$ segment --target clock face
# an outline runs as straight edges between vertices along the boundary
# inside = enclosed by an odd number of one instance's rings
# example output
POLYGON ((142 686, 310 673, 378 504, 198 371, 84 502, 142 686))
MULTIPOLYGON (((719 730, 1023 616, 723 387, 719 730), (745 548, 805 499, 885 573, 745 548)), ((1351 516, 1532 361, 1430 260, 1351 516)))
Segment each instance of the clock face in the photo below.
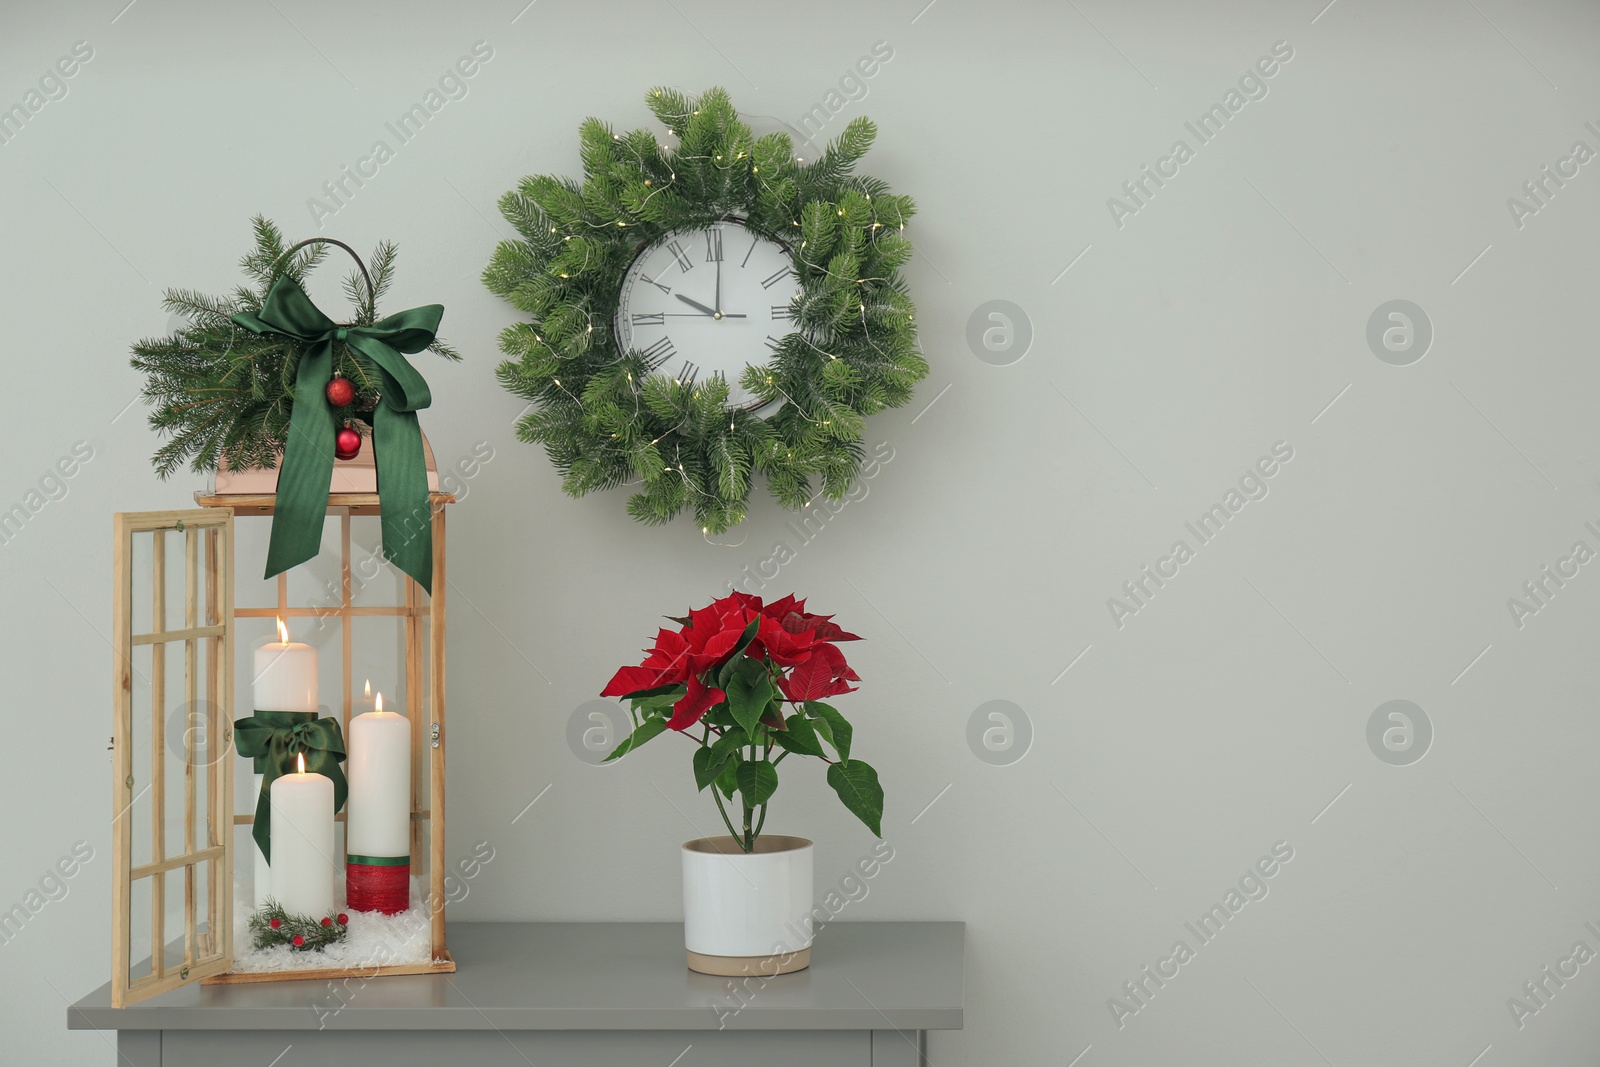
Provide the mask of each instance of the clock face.
POLYGON ((739 384, 746 365, 765 363, 780 340, 791 331, 790 304, 799 291, 789 250, 776 241, 756 235, 737 220, 724 220, 704 230, 671 231, 642 251, 630 266, 623 283, 614 330, 620 348, 642 353, 652 370, 689 383, 720 376, 729 383, 728 406, 767 414, 781 402, 766 405, 739 384))

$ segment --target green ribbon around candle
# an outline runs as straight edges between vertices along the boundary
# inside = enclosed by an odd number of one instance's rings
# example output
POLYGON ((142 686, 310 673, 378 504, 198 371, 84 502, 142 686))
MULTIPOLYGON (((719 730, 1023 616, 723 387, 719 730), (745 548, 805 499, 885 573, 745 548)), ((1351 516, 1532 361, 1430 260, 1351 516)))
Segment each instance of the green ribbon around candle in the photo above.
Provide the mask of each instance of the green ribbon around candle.
POLYGON ((252 836, 270 864, 270 794, 272 784, 278 777, 297 772, 297 755, 305 754, 305 772, 322 774, 332 780, 334 791, 334 812, 340 811, 347 799, 347 783, 340 764, 346 755, 341 728, 338 719, 317 717, 315 712, 256 711, 252 717, 237 720, 234 724, 235 747, 240 755, 254 758, 253 770, 263 777, 255 815, 252 836))
POLYGON ((423 377, 402 355, 419 352, 432 344, 444 309, 435 303, 399 312, 369 326, 341 326, 326 317, 290 276, 279 276, 259 312, 234 314, 233 322, 257 334, 276 333, 308 343, 297 367, 293 406, 280 474, 265 576, 269 578, 318 555, 332 474, 336 416, 324 393, 333 373, 334 343, 345 343, 367 373, 381 383, 381 399, 372 417, 384 554, 431 593, 431 511, 423 446, 416 412, 431 405, 431 394, 423 377))

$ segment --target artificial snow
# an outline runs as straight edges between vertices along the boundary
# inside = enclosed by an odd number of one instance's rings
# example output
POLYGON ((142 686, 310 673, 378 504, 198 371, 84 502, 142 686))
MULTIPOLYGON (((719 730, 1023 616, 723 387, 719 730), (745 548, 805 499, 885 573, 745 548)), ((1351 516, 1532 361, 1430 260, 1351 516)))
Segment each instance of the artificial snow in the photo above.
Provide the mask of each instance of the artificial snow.
POLYGON ((234 889, 234 972, 281 972, 343 968, 368 972, 380 966, 431 962, 431 917, 424 903, 428 896, 419 877, 411 877, 410 898, 414 903, 407 911, 392 915, 347 910, 343 884, 336 885, 334 913, 346 912, 348 919, 346 940, 326 946, 323 950, 296 950, 287 945, 275 945, 263 950, 255 950, 247 921, 254 913, 253 891, 248 879, 236 878, 234 889))

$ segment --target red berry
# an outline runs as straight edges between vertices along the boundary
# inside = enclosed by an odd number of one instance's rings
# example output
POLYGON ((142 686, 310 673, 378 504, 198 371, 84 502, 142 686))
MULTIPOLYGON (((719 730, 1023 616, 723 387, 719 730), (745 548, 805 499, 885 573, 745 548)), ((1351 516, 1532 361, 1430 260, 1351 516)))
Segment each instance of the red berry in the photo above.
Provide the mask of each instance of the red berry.
POLYGON ((362 441, 360 434, 355 430, 347 426, 338 430, 335 437, 335 457, 342 460, 353 459, 360 452, 362 441))
POLYGON ((348 916, 344 913, 338 913, 337 920, 340 925, 346 925, 348 922, 348 916))
POLYGON ((275 930, 281 928, 281 919, 277 917, 273 917, 270 921, 270 928, 275 930))
POLYGON ((321 921, 321 925, 325 928, 331 927, 333 923, 332 919, 328 917, 324 917, 321 921))
POLYGON ((304 937, 300 935, 295 935, 292 940, 292 944, 296 947, 301 947, 304 943, 304 937))
POLYGON ((330 404, 336 407, 345 407, 351 404, 355 397, 355 387, 350 380, 342 376, 336 376, 331 379, 326 388, 325 393, 326 398, 330 404))

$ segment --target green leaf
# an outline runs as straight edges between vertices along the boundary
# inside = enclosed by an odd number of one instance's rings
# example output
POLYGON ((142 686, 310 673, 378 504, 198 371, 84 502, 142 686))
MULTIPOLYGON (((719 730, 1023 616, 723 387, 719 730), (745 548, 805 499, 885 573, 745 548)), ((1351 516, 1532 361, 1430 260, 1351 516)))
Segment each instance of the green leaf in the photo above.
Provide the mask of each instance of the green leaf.
POLYGON ((884 796, 876 770, 863 761, 845 760, 829 766, 826 777, 829 785, 833 788, 847 808, 854 814, 880 839, 884 796))
POLYGON ((797 712, 789 716, 786 721, 786 729, 781 731, 773 731, 771 735, 776 742, 786 750, 800 754, 820 757, 825 755, 816 731, 810 722, 802 713, 797 712))
POLYGON ((666 719, 657 717, 648 719, 633 732, 630 737, 620 744, 603 762, 608 762, 618 759, 639 747, 661 733, 666 729, 666 719))
POLYGON ((745 650, 753 640, 758 629, 760 621, 759 617, 751 620, 741 635, 730 656, 719 669, 716 687, 727 689, 727 683, 749 663, 755 663, 759 666, 761 662, 742 656, 745 650))
MULTIPOLYGON (((668 693, 645 697, 634 697, 630 699, 633 711, 648 714, 663 713, 673 705, 683 694, 679 692, 668 692, 668 693)), ((679 686, 674 686, 673 690, 678 690, 679 686)))
POLYGON ((730 712, 734 719, 747 734, 753 735, 772 698, 772 688, 766 668, 760 661, 746 658, 741 666, 724 685, 730 712))
MULTIPOLYGON (((753 807, 765 804, 775 791, 778 785, 778 773, 772 763, 766 760, 741 762, 736 771, 737 785, 746 805, 753 807)), ((881 812, 881 791, 879 805, 881 812)))
POLYGON ((701 747, 695 753, 693 759, 693 767, 697 789, 702 791, 721 775, 733 754, 726 750, 719 750, 714 747, 701 747))
POLYGON ((850 723, 833 707, 824 703, 809 700, 804 706, 805 712, 811 719, 816 732, 826 740, 837 752, 841 760, 848 762, 853 734, 853 729, 850 723))
POLYGON ((716 786, 726 799, 731 800, 738 787, 737 780, 737 771, 743 764, 742 756, 738 752, 734 752, 716 781, 716 786))
POLYGON ((650 688, 626 694, 626 698, 630 700, 642 700, 666 694, 675 694, 674 698, 684 695, 682 683, 674 683, 666 685, 650 688))
POLYGON ((732 727, 726 731, 712 743, 711 747, 720 752, 731 752, 736 753, 752 743, 750 737, 742 728, 732 727))

